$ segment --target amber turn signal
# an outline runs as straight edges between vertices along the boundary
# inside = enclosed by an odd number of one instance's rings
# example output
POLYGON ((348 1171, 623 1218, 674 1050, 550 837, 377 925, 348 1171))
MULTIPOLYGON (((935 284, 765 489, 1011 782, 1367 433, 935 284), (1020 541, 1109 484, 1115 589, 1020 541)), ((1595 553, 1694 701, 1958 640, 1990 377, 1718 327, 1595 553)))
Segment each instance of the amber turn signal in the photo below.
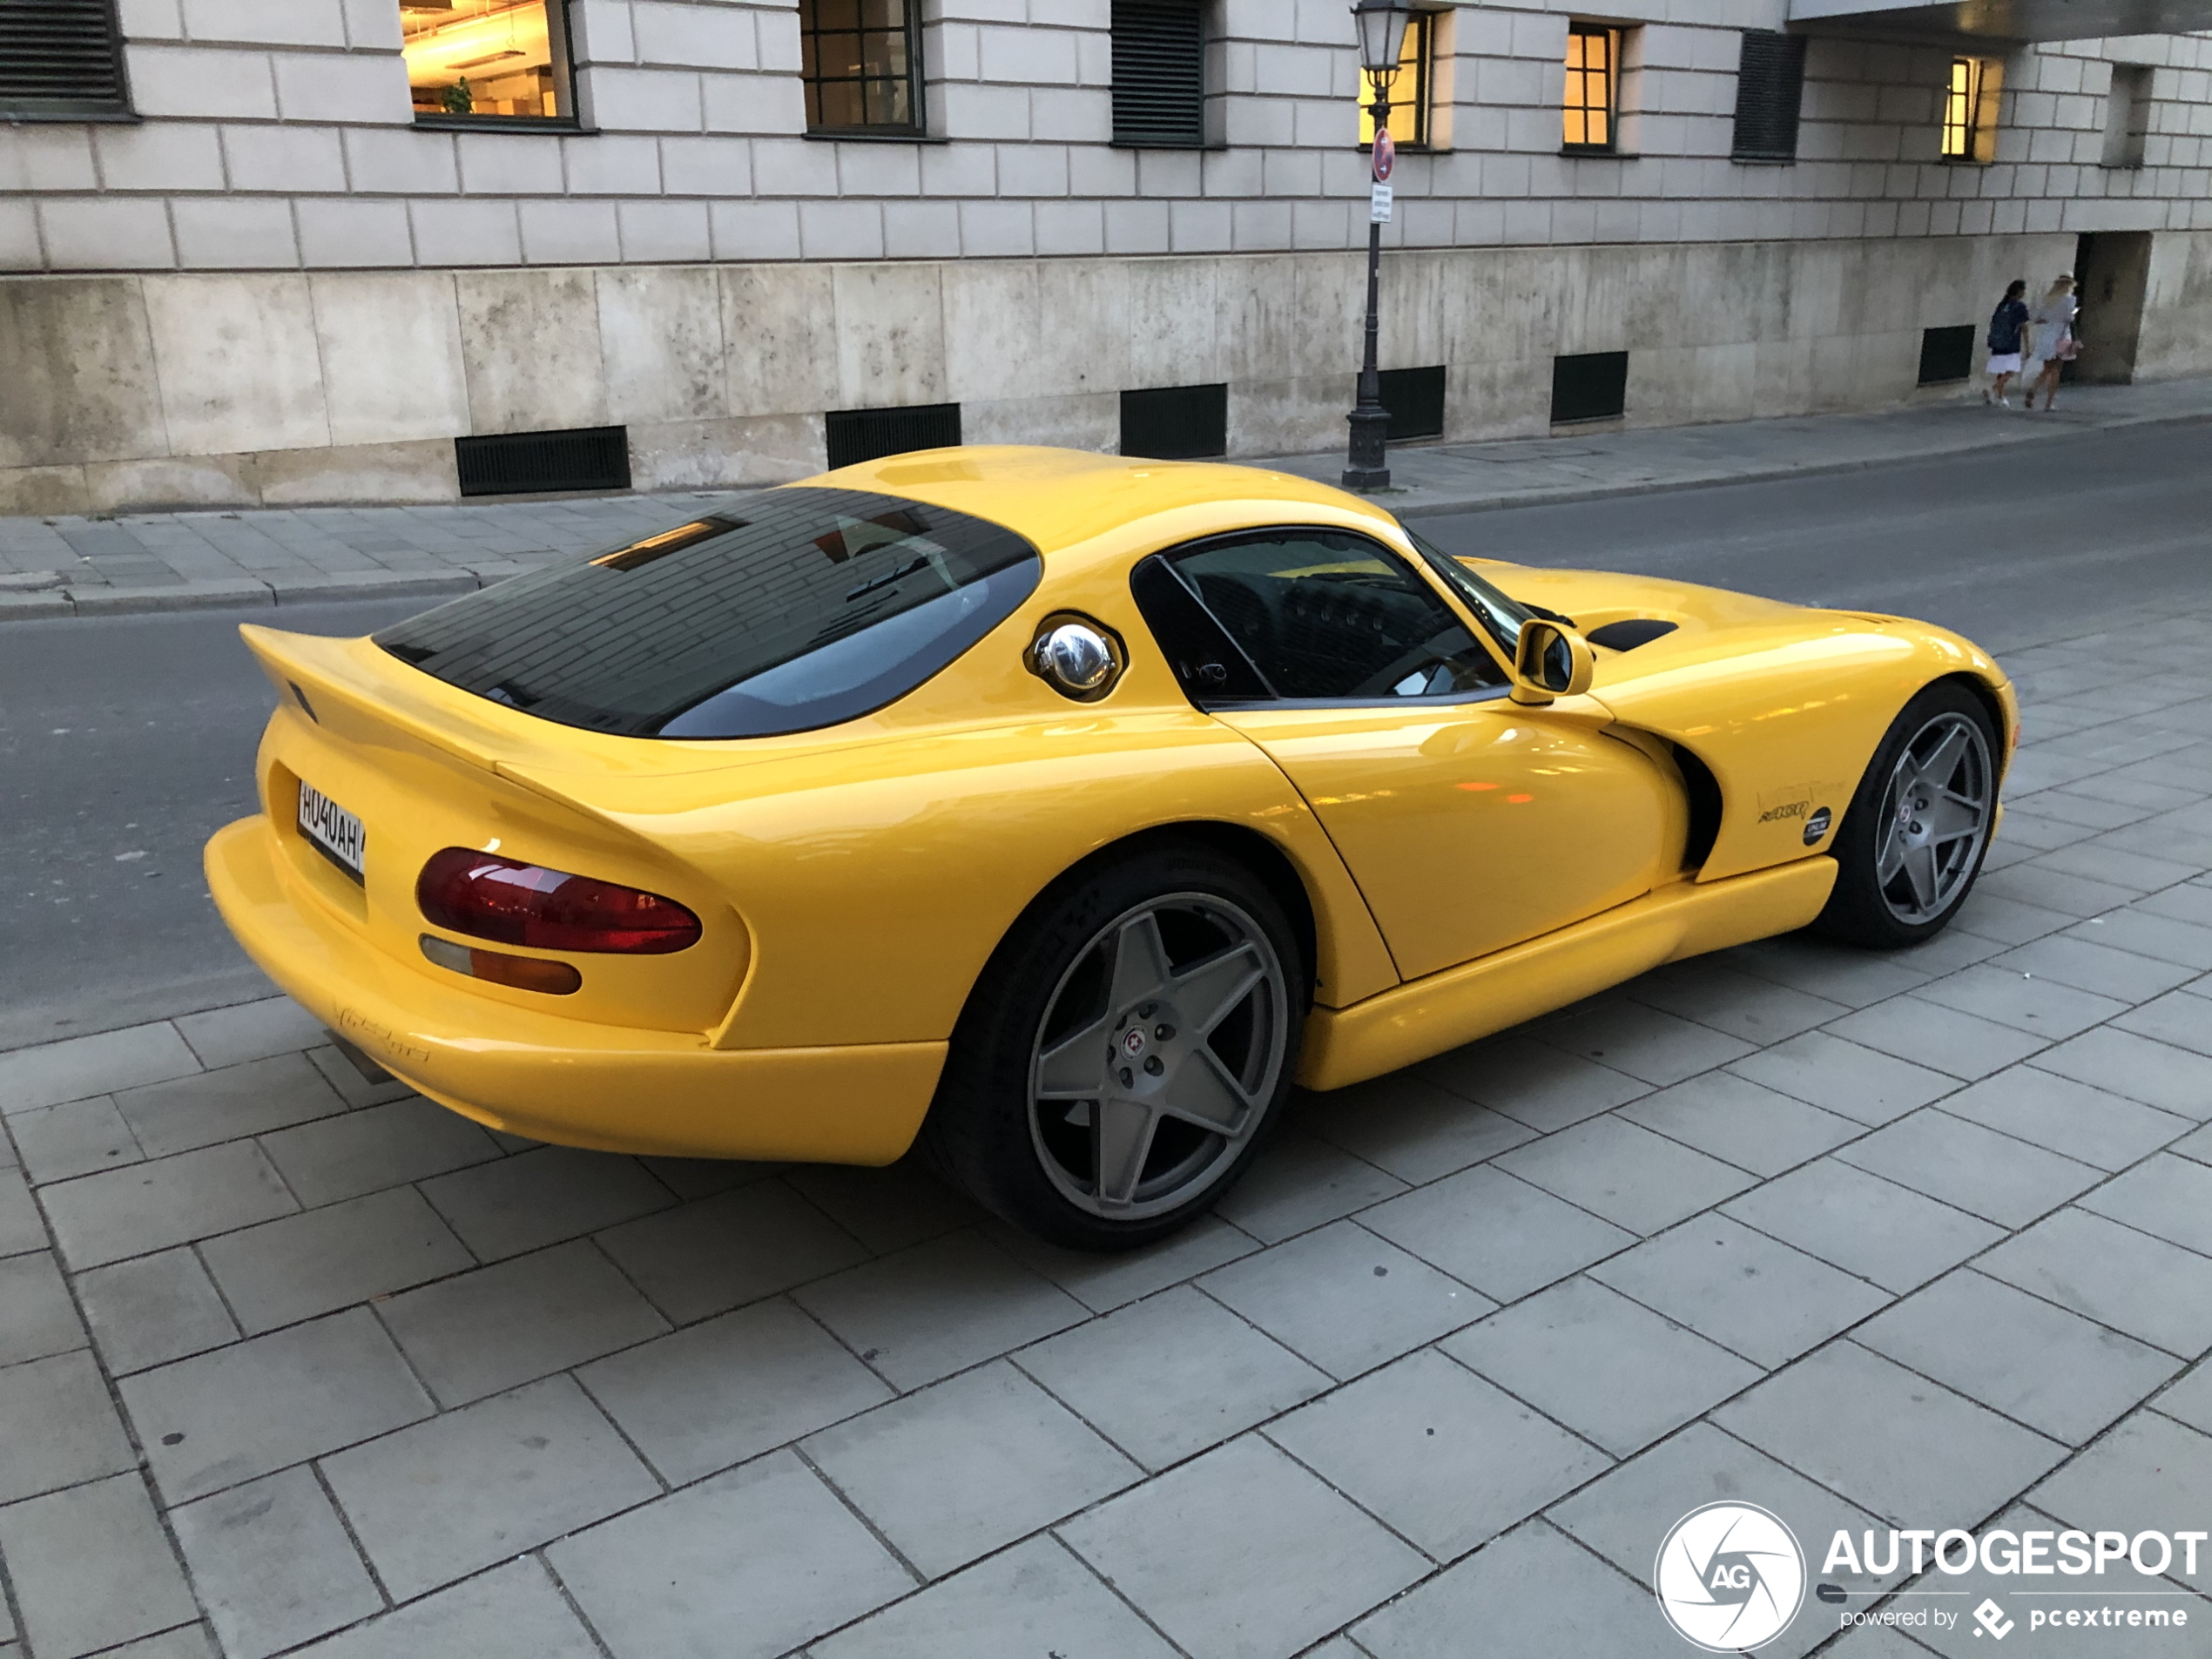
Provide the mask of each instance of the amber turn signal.
POLYGON ((422 954, 433 963, 464 975, 524 990, 559 995, 572 994, 581 987, 579 970, 566 962, 518 956, 464 946, 426 934, 419 938, 422 954))

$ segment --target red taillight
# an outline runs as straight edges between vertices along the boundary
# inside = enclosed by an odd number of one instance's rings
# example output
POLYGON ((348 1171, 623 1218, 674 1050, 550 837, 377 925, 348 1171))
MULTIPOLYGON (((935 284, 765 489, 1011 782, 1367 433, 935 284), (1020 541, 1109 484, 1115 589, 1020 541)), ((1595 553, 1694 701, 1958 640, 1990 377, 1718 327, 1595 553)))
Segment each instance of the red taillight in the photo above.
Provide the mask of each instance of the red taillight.
POLYGON ((680 903, 647 892, 456 846, 439 852, 428 861, 417 882, 417 904, 427 921, 453 932, 502 943, 548 950, 665 954, 689 948, 701 936, 700 921, 680 903))

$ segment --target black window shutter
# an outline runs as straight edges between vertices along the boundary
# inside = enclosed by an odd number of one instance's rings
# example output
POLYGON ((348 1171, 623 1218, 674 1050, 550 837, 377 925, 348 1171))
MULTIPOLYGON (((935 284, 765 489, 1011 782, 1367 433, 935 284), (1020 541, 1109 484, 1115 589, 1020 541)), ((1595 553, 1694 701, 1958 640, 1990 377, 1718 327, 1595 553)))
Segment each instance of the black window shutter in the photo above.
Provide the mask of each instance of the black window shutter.
POLYGON ((1771 30, 1748 30, 1743 33, 1732 148, 1734 158, 1793 161, 1797 155, 1806 45, 1805 37, 1771 30))
POLYGON ((119 34, 111 0, 0 0, 0 118, 82 118, 129 113, 119 34))
POLYGON ((1204 145, 1204 37, 1199 0, 1113 0, 1111 13, 1114 141, 1117 144, 1170 147, 1197 147, 1204 145))

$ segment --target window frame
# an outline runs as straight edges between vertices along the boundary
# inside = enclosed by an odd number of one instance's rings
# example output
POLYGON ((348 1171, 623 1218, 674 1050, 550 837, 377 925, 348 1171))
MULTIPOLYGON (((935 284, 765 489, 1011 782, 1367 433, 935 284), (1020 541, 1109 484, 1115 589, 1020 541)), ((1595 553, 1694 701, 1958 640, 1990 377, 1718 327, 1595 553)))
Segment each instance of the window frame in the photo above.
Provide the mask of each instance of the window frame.
POLYGON ((1160 549, 1136 562, 1131 570, 1132 594, 1154 645, 1169 659, 1179 685, 1194 707, 1207 713, 1217 711, 1434 709, 1489 702, 1509 696, 1514 685, 1511 660, 1486 618, 1474 614, 1440 572, 1429 570, 1427 556, 1408 554, 1362 530, 1340 525, 1285 523, 1210 535, 1160 549), (1139 572, 1151 567, 1164 571, 1264 688, 1272 685, 1265 672, 1176 566, 1180 559, 1217 549, 1301 535, 1339 536, 1363 544, 1419 589, 1435 598, 1463 628, 1501 678, 1494 686, 1414 696, 1298 698, 1272 695, 1259 697, 1205 697, 1173 668, 1177 645, 1164 637, 1138 589, 1139 572))
MULTIPOLYGON (((500 131, 557 133, 588 132, 582 120, 577 95, 578 87, 574 55, 570 0, 543 0, 548 26, 551 67, 557 103, 564 107, 553 116, 413 111, 414 125, 418 129, 437 131, 500 131)), ((395 0, 396 10, 404 0, 395 0)))
POLYGON ((2099 166, 2108 170, 2134 171, 2144 168, 2155 81, 2155 65, 2113 61, 2112 79, 2107 90, 2106 121, 2099 166))
POLYGON ((134 108, 118 0, 104 0, 102 10, 109 58, 117 90, 114 99, 86 98, 26 98, 19 101, 0 102, 0 124, 31 124, 61 122, 111 124, 137 124, 141 118, 134 108))
MULTIPOLYGON (((817 71, 810 76, 805 67, 807 37, 847 31, 822 30, 818 21, 810 28, 809 14, 819 19, 819 0, 799 0, 797 10, 800 33, 800 77, 803 102, 806 111, 805 136, 810 138, 869 142, 910 142, 928 140, 923 17, 921 0, 900 0, 903 22, 900 30, 859 29, 860 35, 903 33, 905 37, 907 94, 910 119, 905 123, 884 122, 843 125, 825 125, 817 121, 822 86, 844 84, 855 78, 822 76, 817 48, 817 71)), ((868 78, 863 76, 855 84, 866 86, 868 78)))
POLYGON ((1583 116, 1585 134, 1589 116, 1598 109, 1587 100, 1587 47, 1584 67, 1576 71, 1561 59, 1563 72, 1568 75, 1580 73, 1585 77, 1585 101, 1571 105, 1567 100, 1563 84, 1561 110, 1562 119, 1561 155, 1567 157, 1618 157, 1623 153, 1620 146, 1622 87, 1622 61, 1627 30, 1619 25, 1570 18, 1568 24, 1569 51, 1576 38, 1605 40, 1608 57, 1604 72, 1606 91, 1605 115, 1607 137, 1603 143, 1568 141, 1565 137, 1565 116, 1578 110, 1583 116))
POLYGON ((1987 166, 1993 163, 2004 71, 2003 60, 1958 52, 1952 58, 1950 77, 1944 88, 1939 123, 1939 161, 1945 165, 1987 166), (1970 82, 1963 91, 1957 83, 1959 69, 1967 70, 1970 82), (1959 149, 1951 148, 1954 132, 1959 135, 1959 149))
MULTIPOLYGON (((1391 105, 1393 118, 1400 109, 1412 109, 1415 137, 1395 138, 1400 152, 1427 152, 1433 150, 1432 110, 1435 77, 1434 56, 1437 14, 1430 10, 1415 9, 1408 21, 1406 40, 1415 47, 1413 63, 1413 94, 1410 103, 1394 96, 1406 80, 1406 53, 1401 49, 1400 67, 1391 105)), ((1371 128, 1372 78, 1363 66, 1359 72, 1360 150, 1365 153, 1372 150, 1375 137, 1371 128)))

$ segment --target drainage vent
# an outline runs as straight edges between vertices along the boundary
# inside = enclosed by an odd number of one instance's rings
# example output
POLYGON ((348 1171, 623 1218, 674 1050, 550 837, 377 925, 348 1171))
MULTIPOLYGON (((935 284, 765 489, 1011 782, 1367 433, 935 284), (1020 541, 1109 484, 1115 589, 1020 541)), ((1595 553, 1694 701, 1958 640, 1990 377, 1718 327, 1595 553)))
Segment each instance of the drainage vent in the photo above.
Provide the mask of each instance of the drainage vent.
POLYGON ((632 485, 625 427, 610 427, 461 437, 455 441, 461 496, 472 496, 628 489, 632 485))
POLYGON ((827 412, 825 417, 828 466, 834 469, 912 451, 957 446, 961 442, 961 405, 948 404, 827 412))

